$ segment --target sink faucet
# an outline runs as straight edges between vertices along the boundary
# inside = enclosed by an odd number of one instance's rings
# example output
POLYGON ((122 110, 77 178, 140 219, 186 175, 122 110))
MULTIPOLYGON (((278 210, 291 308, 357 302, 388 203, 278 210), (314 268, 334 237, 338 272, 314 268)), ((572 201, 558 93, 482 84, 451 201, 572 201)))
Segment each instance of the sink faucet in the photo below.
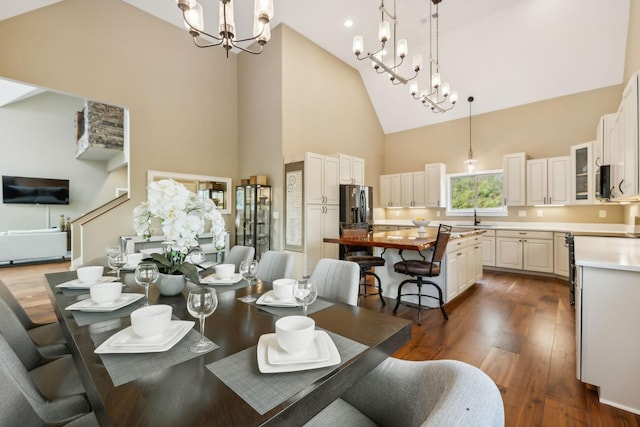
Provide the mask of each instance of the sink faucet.
POLYGON ((481 221, 481 220, 477 215, 475 208, 474 211, 474 225, 479 225, 481 221))

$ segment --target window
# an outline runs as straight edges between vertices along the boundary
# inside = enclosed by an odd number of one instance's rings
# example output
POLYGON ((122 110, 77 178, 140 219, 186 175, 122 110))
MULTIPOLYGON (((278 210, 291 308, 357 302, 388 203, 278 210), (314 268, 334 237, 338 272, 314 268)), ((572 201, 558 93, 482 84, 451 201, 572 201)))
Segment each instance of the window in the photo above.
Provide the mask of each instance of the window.
POLYGON ((502 195, 502 181, 503 175, 502 171, 486 171, 473 174, 454 174, 448 175, 448 194, 447 215, 457 215, 464 216, 473 214, 474 210, 480 214, 490 214, 496 216, 507 215, 506 207, 503 203, 504 199, 502 195))

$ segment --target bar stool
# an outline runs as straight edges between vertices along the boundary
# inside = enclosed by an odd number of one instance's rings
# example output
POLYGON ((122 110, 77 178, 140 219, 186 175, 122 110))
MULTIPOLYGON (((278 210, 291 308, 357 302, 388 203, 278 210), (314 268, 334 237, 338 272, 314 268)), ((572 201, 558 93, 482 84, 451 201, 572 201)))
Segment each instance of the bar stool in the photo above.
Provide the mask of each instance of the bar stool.
POLYGON ((401 274, 409 275, 413 279, 407 279, 401 282, 398 288, 396 303, 393 313, 396 314, 400 304, 415 307, 418 311, 418 325, 421 325, 421 313, 422 309, 440 308, 445 320, 448 320, 448 316, 445 310, 442 289, 434 281, 424 279, 440 276, 441 267, 441 263, 445 253, 447 244, 450 237, 452 227, 444 224, 440 224, 437 235, 432 257, 431 261, 426 261, 425 257, 420 253, 424 261, 416 260, 405 260, 402 256, 402 250, 398 251, 403 260, 394 264, 394 271, 401 274), (423 285, 431 285, 435 287, 438 293, 438 297, 422 294, 421 291, 423 285), (422 306, 422 297, 426 297, 437 299, 439 303, 439 307, 422 306), (417 285, 418 289, 417 293, 402 293, 402 287, 409 282, 417 285), (402 296, 418 296, 418 302, 417 307, 413 304, 401 301, 402 296))
MULTIPOLYGON (((345 245, 346 253, 344 260, 354 262, 360 267, 360 286, 362 289, 358 296, 362 296, 366 298, 368 296, 378 295, 383 305, 386 305, 382 294, 381 281, 380 277, 371 270, 376 267, 380 267, 385 265, 385 259, 378 256, 356 254, 359 252, 363 252, 369 249, 364 247, 357 246, 345 245), (367 276, 374 277, 374 284, 367 283, 367 276), (378 290, 369 294, 368 287, 373 287, 378 290)), ((368 230, 364 228, 341 228, 341 232, 342 236, 356 238, 366 238, 368 235, 368 230)))

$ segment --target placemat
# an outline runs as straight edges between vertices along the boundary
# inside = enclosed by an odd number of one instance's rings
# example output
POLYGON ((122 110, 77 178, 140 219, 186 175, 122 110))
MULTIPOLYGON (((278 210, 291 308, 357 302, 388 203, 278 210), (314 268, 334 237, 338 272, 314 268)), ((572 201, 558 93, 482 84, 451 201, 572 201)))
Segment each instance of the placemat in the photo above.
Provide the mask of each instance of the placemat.
MULTIPOLYGON (((261 415, 267 412, 331 372, 336 369, 338 365, 313 370, 284 373, 266 374, 260 373, 257 363, 257 346, 253 346, 220 360, 205 366, 261 415)), ((341 356, 341 365, 366 350, 368 346, 331 332, 326 331, 334 342, 341 356)))
MULTIPOLYGON (((152 373, 157 373, 172 366, 183 362, 207 353, 192 353, 188 348, 193 344, 199 341, 200 337, 199 331, 192 329, 175 345, 170 350, 163 352, 151 353, 113 354, 100 354, 103 363, 113 382, 116 387, 152 373)), ((96 348, 109 338, 113 333, 92 336, 96 348)), ((214 343, 214 347, 211 351, 220 347, 214 343)))
MULTIPOLYGON (((257 300, 255 301, 249 302, 243 301, 239 297, 239 300, 248 304, 253 305, 260 310, 268 312, 279 317, 294 315, 303 315, 303 307, 278 307, 255 304, 261 294, 256 294, 252 296, 257 300)), ((307 314, 311 314, 323 310, 335 304, 330 301, 318 298, 307 308, 307 314)))

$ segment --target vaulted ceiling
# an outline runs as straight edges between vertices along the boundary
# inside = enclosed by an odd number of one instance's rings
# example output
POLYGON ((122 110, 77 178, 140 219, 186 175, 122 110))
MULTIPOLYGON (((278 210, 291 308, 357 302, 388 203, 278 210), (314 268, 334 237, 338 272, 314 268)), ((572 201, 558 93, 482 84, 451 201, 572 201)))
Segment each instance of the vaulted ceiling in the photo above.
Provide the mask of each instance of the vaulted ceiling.
MULTIPOLYGON (((459 103, 454 109, 442 114, 435 114, 410 97, 408 85, 392 85, 386 77, 375 73, 368 60, 358 61, 351 51, 353 35, 363 35, 365 52, 377 50, 377 28, 380 20, 379 3, 373 0, 331 0, 315 1, 293 0, 274 0, 275 16, 271 27, 284 23, 359 71, 385 133, 392 133, 468 116, 467 96, 474 96, 473 113, 478 114, 623 83, 630 0, 461 0, 443 0, 439 5, 439 37, 438 50, 441 76, 459 93, 459 103), (354 25, 347 29, 344 22, 349 18, 354 25)), ((407 38, 409 45, 409 56, 419 52, 426 58, 429 53, 429 0, 396 0, 398 23, 398 38, 407 38)), ((182 28, 182 16, 174 0, 123 0, 131 5, 182 28)), ((33 0, 20 2, 4 0, 0 12, 0 20, 54 3, 59 0, 33 0)), ((236 0, 236 23, 239 37, 251 32, 252 0, 236 0)), ((205 27, 217 25, 217 0, 199 0, 205 10, 205 27)), ((417 78, 421 88, 427 85, 427 72, 417 78)), ((393 0, 385 0, 386 9, 393 9, 393 0)), ((192 44, 185 42, 185 49, 194 48, 192 44)))

